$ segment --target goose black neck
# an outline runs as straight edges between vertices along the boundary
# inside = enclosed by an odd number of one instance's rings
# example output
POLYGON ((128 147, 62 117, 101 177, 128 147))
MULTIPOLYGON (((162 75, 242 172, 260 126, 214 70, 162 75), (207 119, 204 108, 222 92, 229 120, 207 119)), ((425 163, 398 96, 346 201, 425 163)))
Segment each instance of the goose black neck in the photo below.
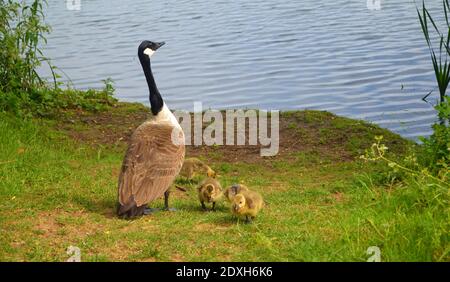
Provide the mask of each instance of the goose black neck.
POLYGON ((150 60, 148 56, 143 54, 139 54, 139 58, 145 75, 149 90, 149 98, 153 115, 157 115, 161 110, 163 106, 163 100, 156 85, 153 74, 152 73, 150 60))

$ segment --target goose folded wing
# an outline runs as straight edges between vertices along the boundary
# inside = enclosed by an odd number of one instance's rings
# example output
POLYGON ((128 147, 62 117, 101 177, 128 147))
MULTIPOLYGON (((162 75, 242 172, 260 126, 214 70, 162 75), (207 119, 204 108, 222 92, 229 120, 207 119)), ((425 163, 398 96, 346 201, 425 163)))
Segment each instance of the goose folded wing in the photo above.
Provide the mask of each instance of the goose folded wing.
POLYGON ((133 198, 137 205, 140 206, 149 202, 162 196, 169 187, 181 169, 184 157, 184 146, 173 144, 171 139, 173 127, 159 124, 150 124, 143 127, 138 128, 132 137, 122 168, 119 192, 119 199, 122 205, 126 203, 133 198))

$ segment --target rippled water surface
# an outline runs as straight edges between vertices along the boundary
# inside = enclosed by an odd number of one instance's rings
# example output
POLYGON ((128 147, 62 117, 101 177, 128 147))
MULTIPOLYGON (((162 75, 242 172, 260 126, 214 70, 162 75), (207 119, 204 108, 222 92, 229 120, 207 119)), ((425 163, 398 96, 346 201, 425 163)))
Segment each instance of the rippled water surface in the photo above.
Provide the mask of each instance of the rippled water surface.
MULTIPOLYGON (((47 22, 54 27, 44 51, 70 78, 76 88, 101 87, 103 79, 110 77, 115 81, 116 95, 124 101, 136 101, 148 104, 148 90, 136 53, 141 39, 167 42, 152 58, 152 65, 158 86, 170 108, 192 110, 194 101, 202 101, 204 108, 316 109, 327 110, 340 115, 368 120, 411 138, 430 133, 430 125, 434 120, 434 113, 431 106, 420 99, 435 86, 430 58, 418 22, 414 1, 410 0, 381 1, 381 10, 368 10, 367 0, 284 0, 240 1, 213 0, 205 1, 81 0, 81 11, 68 10, 64 1, 50 0, 47 10, 47 22)), ((432 10, 439 12, 440 1, 428 1, 432 10)))

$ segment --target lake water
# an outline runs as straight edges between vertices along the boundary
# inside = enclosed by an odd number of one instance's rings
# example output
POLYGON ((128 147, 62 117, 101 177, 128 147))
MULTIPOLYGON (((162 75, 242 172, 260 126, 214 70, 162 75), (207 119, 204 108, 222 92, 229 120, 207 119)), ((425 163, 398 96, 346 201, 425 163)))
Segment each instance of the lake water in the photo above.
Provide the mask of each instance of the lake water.
MULTIPOLYGON (((143 39, 167 42, 152 58, 152 65, 158 86, 170 108, 192 110, 194 101, 202 101, 204 108, 222 109, 227 108, 296 109, 314 109, 327 110, 343 116, 368 120, 410 138, 431 134, 430 124, 435 120, 434 109, 420 99, 435 87, 432 65, 412 0, 381 0, 381 10, 368 9, 367 0, 296 0, 277 1, 273 0, 252 1, 244 0, 174 1, 114 0, 81 0, 81 10, 69 10, 64 0, 49 0, 46 19, 53 29, 44 53, 68 75, 76 88, 102 87, 102 79, 110 77, 115 81, 116 95, 121 100, 148 103, 148 89, 136 54, 138 45, 143 39)), ((441 1, 427 1, 434 11, 440 12, 441 1)), ((431 101, 437 100, 437 89, 431 97, 431 101)))

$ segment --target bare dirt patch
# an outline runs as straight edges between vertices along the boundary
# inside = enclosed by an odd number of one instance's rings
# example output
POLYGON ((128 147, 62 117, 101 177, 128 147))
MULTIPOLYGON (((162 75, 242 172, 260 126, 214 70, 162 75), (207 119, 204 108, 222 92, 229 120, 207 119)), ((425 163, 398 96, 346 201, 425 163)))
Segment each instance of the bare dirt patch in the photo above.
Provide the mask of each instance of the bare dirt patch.
POLYGON ((92 234, 100 229, 102 227, 98 224, 94 225, 88 223, 89 215, 82 211, 77 211, 73 212, 56 210, 50 212, 46 211, 37 213, 34 229, 39 235, 48 238, 62 236, 72 238, 80 238, 92 234))
MULTIPOLYGON (((374 135, 384 135, 386 143, 393 151, 401 150, 406 141, 399 136, 373 125, 362 122, 336 116, 328 112, 310 111, 297 111, 295 112, 282 112, 280 116, 279 133, 280 138, 279 147, 279 153, 273 157, 260 157, 261 145, 252 146, 248 145, 240 146, 234 145, 208 146, 204 145, 198 146, 186 145, 186 155, 190 157, 204 157, 213 162, 221 162, 234 163, 238 162, 262 164, 266 161, 281 160, 288 161, 297 159, 296 154, 302 153, 313 155, 320 159, 325 159, 333 161, 348 161, 353 160, 372 144, 374 135)), ((116 107, 109 111, 94 113, 80 111, 69 112, 57 123, 58 129, 62 130, 75 140, 95 146, 108 147, 113 147, 124 151, 133 131, 142 123, 152 116, 147 107, 134 105, 130 110, 130 104, 120 102, 116 107)), ((248 126, 246 126, 246 144, 248 144, 248 126)), ((192 141, 194 132, 192 123, 191 136, 192 141)), ((224 139, 226 135, 226 127, 224 129, 224 139)), ((233 131, 237 132, 237 125, 233 131)), ((204 123, 203 128, 209 125, 204 123)), ((225 114, 224 119, 224 128, 225 126, 225 114)))

